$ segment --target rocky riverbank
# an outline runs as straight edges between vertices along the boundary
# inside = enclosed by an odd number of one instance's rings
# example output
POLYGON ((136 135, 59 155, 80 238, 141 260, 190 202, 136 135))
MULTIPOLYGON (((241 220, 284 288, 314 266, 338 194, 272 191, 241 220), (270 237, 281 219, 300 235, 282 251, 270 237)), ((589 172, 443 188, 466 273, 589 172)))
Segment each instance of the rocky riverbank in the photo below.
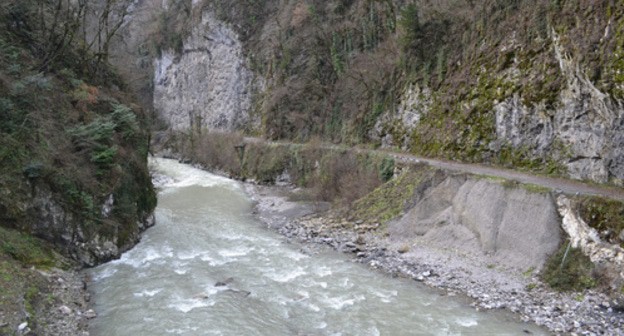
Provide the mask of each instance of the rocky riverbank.
POLYGON ((3 276, 14 278, 16 282, 11 286, 3 287, 7 290, 2 294, 3 299, 14 300, 10 303, 4 304, 0 310, 0 335, 44 335, 67 336, 88 336, 88 320, 96 316, 95 312, 89 308, 90 296, 86 289, 86 282, 80 271, 69 270, 67 271, 54 268, 46 271, 33 268, 21 269, 16 267, 12 269, 11 273, 3 271, 3 276))
POLYGON ((255 201, 258 216, 272 229, 291 239, 310 244, 311 248, 325 246, 353 255, 354 260, 395 276, 408 277, 440 290, 445 296, 465 295, 471 298, 474 309, 507 309, 524 321, 538 324, 557 334, 590 335, 624 335, 624 308, 620 302, 612 301, 604 294, 591 290, 580 293, 560 293, 550 290, 538 277, 536 272, 531 269, 524 271, 489 263, 488 258, 477 258, 463 254, 462 251, 425 245, 407 246, 390 239, 377 226, 358 221, 347 221, 329 210, 329 204, 316 202, 290 201, 298 198, 299 190, 287 186, 271 187, 246 184, 247 191, 255 201))

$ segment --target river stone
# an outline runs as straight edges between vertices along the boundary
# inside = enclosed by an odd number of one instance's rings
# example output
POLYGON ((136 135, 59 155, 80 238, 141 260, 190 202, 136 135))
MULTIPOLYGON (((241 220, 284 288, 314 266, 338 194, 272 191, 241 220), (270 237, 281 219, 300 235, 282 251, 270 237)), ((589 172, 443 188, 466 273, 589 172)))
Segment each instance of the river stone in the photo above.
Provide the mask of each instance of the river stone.
POLYGON ((235 280, 231 277, 222 281, 216 282, 214 286, 217 287, 224 287, 228 285, 230 283, 234 281, 235 280))
POLYGON ((88 309, 90 310, 85 311, 83 315, 88 319, 92 319, 96 317, 98 317, 97 316, 96 312, 92 309, 88 309))
POLYGON ((59 307, 59 311, 64 314, 67 315, 71 314, 72 312, 71 308, 68 307, 64 305, 59 307))

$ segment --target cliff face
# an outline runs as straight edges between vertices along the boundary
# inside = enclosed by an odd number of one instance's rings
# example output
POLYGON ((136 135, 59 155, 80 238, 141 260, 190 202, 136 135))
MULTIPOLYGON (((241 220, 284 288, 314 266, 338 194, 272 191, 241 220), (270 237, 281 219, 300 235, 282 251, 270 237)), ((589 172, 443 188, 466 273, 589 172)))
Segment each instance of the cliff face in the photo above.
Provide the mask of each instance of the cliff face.
POLYGON ((164 50, 155 63, 154 88, 154 109, 175 130, 196 129, 205 129, 236 130, 250 127, 251 119, 249 115, 251 107, 254 75, 247 67, 241 44, 237 34, 224 22, 217 19, 209 12, 203 12, 201 20, 194 25, 190 34, 186 39, 181 51, 176 53, 172 50, 164 50))
POLYGON ((270 138, 305 140, 315 135, 334 142, 353 143, 368 142, 384 146, 401 147, 417 154, 471 162, 484 162, 605 183, 621 184, 624 177, 622 85, 624 42, 622 31, 624 7, 620 2, 579 0, 560 2, 544 1, 485 1, 478 4, 468 1, 441 1, 434 4, 427 1, 315 1, 292 0, 284 2, 189 1, 188 29, 180 29, 183 48, 165 48, 156 65, 156 103, 165 119, 171 118, 175 129, 197 125, 213 128, 253 130, 270 138), (192 102, 188 109, 174 105, 182 96, 192 102), (250 124, 245 115, 259 116, 250 124), (251 85, 255 77, 264 85, 251 85), (194 52, 202 48, 211 52, 194 52))
POLYGON ((623 163, 624 158, 622 149, 624 145, 622 134, 624 130, 624 111, 621 101, 600 91, 580 68, 579 64, 572 59, 560 44, 560 36, 551 31, 553 55, 558 62, 560 74, 564 78, 564 83, 553 107, 537 106, 530 106, 523 102, 519 95, 507 98, 494 106, 496 121, 496 135, 498 144, 509 143, 514 147, 531 148, 541 156, 558 150, 552 147, 560 146, 559 152, 570 176, 577 179, 585 179, 605 183, 612 179, 620 183, 624 176, 623 163))

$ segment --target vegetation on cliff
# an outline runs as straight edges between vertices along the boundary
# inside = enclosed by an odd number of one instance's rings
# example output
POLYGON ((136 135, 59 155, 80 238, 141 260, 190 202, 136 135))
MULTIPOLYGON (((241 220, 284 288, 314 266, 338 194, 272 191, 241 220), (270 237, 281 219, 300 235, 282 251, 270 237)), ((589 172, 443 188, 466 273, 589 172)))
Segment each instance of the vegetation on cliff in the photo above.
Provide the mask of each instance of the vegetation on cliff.
POLYGON ((0 142, 0 307, 0 334, 7 335, 30 332, 37 334, 77 334, 85 329, 84 312, 87 308, 81 293, 84 289, 78 277, 60 270, 94 265, 114 258, 137 241, 139 233, 149 222, 156 200, 146 162, 149 142, 148 119, 144 109, 133 103, 134 97, 126 93, 126 85, 108 64, 108 45, 125 16, 129 2, 111 1, 94 2, 80 1, 24 1, 10 0, 0 3, 0 142))
MULTIPOLYGON (((142 108, 133 104, 133 97, 125 93, 124 83, 107 64, 106 40, 114 31, 112 25, 100 32, 99 42, 93 43, 85 35, 97 34, 104 26, 95 26, 95 33, 88 33, 83 21, 89 10, 85 2, 4 1, 0 6, 0 84, 0 206, 0 225, 21 230, 52 242, 64 253, 81 260, 78 250, 97 249, 83 246, 98 237, 97 245, 109 240, 120 249, 129 247, 138 237, 139 228, 152 212, 156 201, 146 164, 148 147, 147 116, 142 108)), ((114 253, 100 256, 103 260, 115 257, 114 253)), ((98 255, 93 257, 89 262, 100 262, 98 255)))
POLYGON ((622 154, 616 148, 622 144, 618 134, 622 126, 622 74, 624 6, 616 1, 565 0, 561 1, 488 0, 479 2, 462 0, 431 1, 423 0, 346 0, 236 1, 208 0, 197 2, 186 0, 173 3, 160 16, 161 37, 155 40, 157 50, 180 50, 194 23, 201 19, 201 12, 210 11, 237 31, 243 43, 248 65, 266 84, 256 96, 252 113, 260 123, 247 126, 246 131, 273 139, 305 141, 317 136, 326 141, 351 145, 362 143, 399 147, 420 155, 470 162, 488 163, 547 174, 564 175, 601 182, 622 183, 622 154))

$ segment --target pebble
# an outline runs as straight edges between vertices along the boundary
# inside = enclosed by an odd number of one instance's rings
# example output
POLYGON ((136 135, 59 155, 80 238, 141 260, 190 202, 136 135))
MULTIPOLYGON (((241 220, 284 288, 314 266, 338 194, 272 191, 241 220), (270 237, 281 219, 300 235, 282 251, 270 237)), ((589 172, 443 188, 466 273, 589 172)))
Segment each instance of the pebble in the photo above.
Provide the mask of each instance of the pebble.
POLYGON ((64 314, 67 315, 71 314, 72 313, 72 309, 64 305, 63 305, 59 307, 59 311, 64 314))
POLYGON ((95 311, 92 309, 88 309, 90 310, 85 311, 83 315, 88 319, 92 319, 96 317, 97 317, 97 315, 95 311))

